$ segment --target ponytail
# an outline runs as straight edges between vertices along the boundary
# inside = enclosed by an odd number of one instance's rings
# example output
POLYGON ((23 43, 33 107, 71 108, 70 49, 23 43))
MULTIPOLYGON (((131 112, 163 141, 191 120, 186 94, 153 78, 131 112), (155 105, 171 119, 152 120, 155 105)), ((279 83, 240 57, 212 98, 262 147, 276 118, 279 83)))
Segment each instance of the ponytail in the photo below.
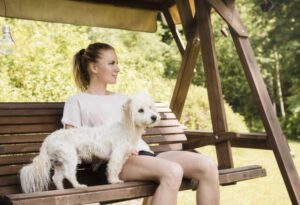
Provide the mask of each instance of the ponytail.
POLYGON ((77 53, 74 55, 73 66, 73 73, 75 81, 76 86, 82 91, 85 91, 88 87, 90 83, 90 76, 88 71, 88 67, 89 63, 96 63, 100 58, 101 60, 101 51, 104 50, 114 49, 113 47, 107 44, 103 43, 93 43, 95 44, 91 44, 86 48, 88 49, 82 49, 77 53))
POLYGON ((76 86, 82 91, 86 90, 90 82, 90 79, 88 71, 86 62, 84 62, 84 60, 83 56, 85 52, 85 49, 81 49, 78 53, 75 54, 74 59, 73 72, 76 86))

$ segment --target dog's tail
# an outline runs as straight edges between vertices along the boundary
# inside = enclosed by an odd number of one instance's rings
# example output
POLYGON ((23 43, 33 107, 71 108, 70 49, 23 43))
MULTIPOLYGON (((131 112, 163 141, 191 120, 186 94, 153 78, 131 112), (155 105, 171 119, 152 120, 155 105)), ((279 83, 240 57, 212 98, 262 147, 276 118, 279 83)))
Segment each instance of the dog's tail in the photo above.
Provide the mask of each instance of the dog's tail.
POLYGON ((20 179, 21 185, 23 192, 27 193, 48 190, 48 186, 50 181, 50 176, 51 162, 49 157, 45 149, 41 148, 40 153, 39 155, 34 158, 32 163, 23 167, 20 171, 20 179))

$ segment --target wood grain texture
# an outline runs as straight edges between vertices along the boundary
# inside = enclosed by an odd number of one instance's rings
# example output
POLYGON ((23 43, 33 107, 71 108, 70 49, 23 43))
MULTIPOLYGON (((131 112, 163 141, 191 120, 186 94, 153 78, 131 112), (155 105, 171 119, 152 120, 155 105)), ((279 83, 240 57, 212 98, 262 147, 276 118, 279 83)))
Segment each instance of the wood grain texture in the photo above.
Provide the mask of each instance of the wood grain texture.
MULTIPOLYGON (((200 28, 201 50, 205 74, 205 80, 207 88, 212 122, 213 132, 217 134, 217 133, 228 132, 226 116, 225 114, 223 97, 217 60, 216 52, 210 15, 211 13, 211 8, 205 0, 196 0, 195 3, 196 7, 199 8, 199 12, 196 12, 196 19, 199 24, 200 28)), ((218 161, 218 166, 221 168, 229 168, 233 167, 233 161, 232 157, 230 141, 225 141, 216 145, 216 149, 218 161)))
MULTIPOLYGON (((290 150, 286 139, 284 135, 274 109, 273 109, 271 100, 257 64, 254 53, 248 38, 244 38, 239 36, 235 33, 233 28, 230 27, 230 31, 247 79, 253 95, 258 107, 261 118, 268 137, 268 144, 271 146, 278 164, 284 181, 291 200, 293 204, 300 204, 300 183, 299 176, 296 169, 293 161, 290 154, 290 150)), ((225 0, 227 7, 233 12, 235 17, 241 19, 235 6, 235 0, 225 0)))

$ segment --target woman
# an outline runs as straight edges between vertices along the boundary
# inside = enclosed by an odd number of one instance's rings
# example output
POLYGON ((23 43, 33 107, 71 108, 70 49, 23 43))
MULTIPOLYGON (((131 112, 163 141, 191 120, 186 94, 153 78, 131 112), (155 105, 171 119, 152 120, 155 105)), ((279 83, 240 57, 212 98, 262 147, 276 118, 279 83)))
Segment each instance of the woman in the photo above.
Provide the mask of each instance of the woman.
MULTIPOLYGON (((143 150, 149 150, 147 143, 140 143, 140 146, 133 150, 130 158, 126 161, 120 174, 120 179, 125 181, 140 180, 150 180, 157 181, 159 185, 153 196, 152 205, 156 205, 160 204, 167 205, 175 205, 177 200, 177 194, 183 177, 188 178, 193 178, 199 180, 199 184, 197 188, 196 197, 197 205, 212 205, 219 204, 219 190, 218 171, 216 165, 207 157, 203 155, 195 153, 183 151, 172 151, 161 153, 155 157, 150 153, 143 150)), ((107 85, 116 83, 119 71, 118 62, 114 48, 107 44, 101 43, 90 44, 87 49, 81 49, 74 57, 74 64, 73 71, 76 84, 83 92, 70 97, 65 104, 64 113, 62 121, 66 128, 85 126, 95 126, 103 124, 107 120, 116 120, 120 119, 121 109, 122 105, 126 100, 125 96, 107 90, 107 85)))

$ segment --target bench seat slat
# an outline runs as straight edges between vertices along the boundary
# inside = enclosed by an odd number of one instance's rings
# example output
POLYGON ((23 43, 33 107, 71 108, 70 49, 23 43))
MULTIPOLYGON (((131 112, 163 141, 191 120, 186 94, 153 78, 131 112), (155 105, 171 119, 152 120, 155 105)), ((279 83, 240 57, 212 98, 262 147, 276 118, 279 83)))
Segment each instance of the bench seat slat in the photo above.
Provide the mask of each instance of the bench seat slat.
POLYGON ((55 124, 40 124, 34 125, 36 124, 26 125, 16 125, 0 126, 0 134, 4 134, 15 133, 15 134, 20 133, 37 133, 52 132, 60 128, 62 124, 58 123, 53 123, 55 124))
POLYGON ((182 134, 184 133, 182 128, 178 127, 155 127, 153 128, 149 128, 147 129, 145 134, 143 135, 153 135, 170 134, 180 134, 178 133, 182 134))
POLYGON ((167 127, 176 126, 180 126, 180 125, 179 121, 175 119, 174 120, 170 119, 172 120, 162 120, 155 126, 158 127, 167 127))
MULTIPOLYGON (((29 143, 31 144, 26 144, 8 145, 0 145, 0 159, 1 159, 1 154, 6 154, 23 153, 34 152, 39 151, 39 149, 41 145, 41 143, 29 143)), ((1 160, 0 160, 0 164, 1 164, 1 160)))
MULTIPOLYGON (((32 154, 34 155, 16 155, 18 156, 11 155, 13 156, 0 157, 0 164, 3 165, 14 165, 16 166, 0 166, 0 175, 14 174, 18 173, 22 165, 16 165, 17 164, 23 164, 30 163, 34 156, 36 156, 36 154, 32 154)), ((180 143, 176 143, 172 144, 165 144, 153 146, 150 146, 151 149, 156 153, 158 153, 166 151, 175 151, 182 150, 182 144, 180 143)))
MULTIPOLYGON (((60 125, 61 116, 37 116, 39 117, 33 116, 35 117, 11 117, 7 119, 3 118, 0 118, 0 127, 2 131, 3 129, 2 133, 9 133, 5 130, 11 130, 15 128, 15 127, 19 127, 21 128, 18 129, 23 129, 20 127, 23 127, 43 125, 57 125, 56 129, 62 127, 61 123, 60 125)), ((164 119, 159 122, 156 126, 157 127, 177 126, 181 126, 177 119, 164 119)), ((23 131, 21 132, 27 132, 25 131, 27 130, 23 131)))
MULTIPOLYGON (((8 117, 8 114, 4 114, 2 110, 0 110, 0 125, 11 124, 24 124, 45 123, 58 122, 61 120, 62 116, 62 110, 57 110, 58 114, 50 115, 46 113, 40 113, 43 111, 38 111, 39 115, 35 115, 32 111, 33 110, 27 110, 26 113, 23 112, 23 114, 27 114, 29 115, 17 115, 13 113, 10 113, 13 111, 7 110, 7 113, 11 114, 8 117)), ((172 119, 177 121, 176 116, 172 113, 168 113, 162 112, 164 113, 160 113, 161 119, 164 120, 168 119, 172 119)))
POLYGON ((19 171, 22 167, 22 165, 15 165, 13 166, 0 166, 0 176, 3 175, 10 175, 18 173, 19 171))
POLYGON ((60 109, 26 109, 18 109, 14 110, 1 110, 0 115, 1 117, 8 116, 35 116, 56 115, 60 115, 62 114, 62 110, 60 109))
MULTIPOLYGON (((6 116, 35 116, 52 115, 61 115, 62 113, 62 109, 10 109, 1 110, 0 115, 1 117, 6 116)), ((169 108, 165 107, 159 107, 161 108, 157 108, 157 111, 161 113, 170 112, 172 111, 169 108)))
POLYGON ((8 176, 0 176, 0 188, 1 186, 14 185, 18 185, 20 183, 19 178, 19 176, 17 175, 12 175, 8 176))
POLYGON ((13 194, 17 193, 21 193, 22 191, 20 186, 18 185, 14 185, 10 186, 0 187, 0 194, 5 195, 13 194))
POLYGON ((51 123, 55 123, 59 122, 62 116, 60 115, 54 115, 52 116, 15 116, 1 117, 0 120, 0 125, 10 125, 27 124, 40 124, 51 123))
POLYGON ((178 143, 174 144, 168 144, 164 145, 166 144, 155 146, 150 146, 151 150, 152 150, 156 153, 158 153, 168 151, 177 151, 182 150, 182 143, 178 143))
POLYGON ((6 135, 8 136, 3 135, 1 136, 0 134, 0 144, 9 144, 26 143, 31 143, 42 142, 48 134, 22 134, 18 135, 6 135))
MULTIPOLYGON (((0 159, 0 165, 13 165, 18 164, 31 163, 32 158, 36 156, 37 154, 37 153, 35 154, 19 155, 15 155, 1 156, 0 159)), ((0 174, 1 176, 1 171, 0 174)))
POLYGON ((157 143, 164 144, 175 142, 182 142, 186 141, 187 138, 186 137, 184 134, 169 134, 171 135, 164 134, 166 135, 162 135, 154 136, 144 137, 144 141, 149 144, 157 143))
MULTIPOLYGON (((37 142, 42 142, 44 139, 49 133, 43 134, 42 133, 34 134, 33 133, 29 135, 23 134, 14 135, 10 135, 4 136, 6 135, 0 135, 0 142, 1 144, 18 143, 24 143, 28 142, 32 143, 37 142)), ((161 128, 157 130, 155 129, 157 128, 149 128, 145 134, 143 135, 151 135, 170 134, 175 134, 182 133, 183 135, 183 131, 182 128, 178 127, 172 128, 173 127, 169 128, 165 127, 167 128, 161 128)), ((12 131, 12 128, 9 129, 12 131)), ((8 134, 6 131, 5 134, 8 134)), ((28 126, 27 129, 28 130, 29 130, 28 126)), ((1 130, 0 132, 1 134, 1 130)))
POLYGON ((160 115, 162 120, 167 119, 176 119, 176 117, 174 113, 160 113, 160 115))
MULTIPOLYGON (((42 143, 30 143, 26 144, 1 144, 0 147, 0 166, 2 161, 1 159, 1 155, 6 154, 25 153, 38 152, 40 148, 41 144, 42 143)), ((156 143, 160 143, 164 144, 176 142, 182 142, 186 141, 186 138, 184 134, 172 134, 168 135, 160 135, 148 136, 144 137, 145 142, 151 144, 156 143)), ((39 138, 38 141, 42 142, 39 138)))
MULTIPOLYGON (((0 134, 9 134, 11 133, 16 134, 35 133, 49 133, 61 128, 62 128, 62 126, 59 122, 58 124, 37 124, 23 125, 25 124, 19 125, 12 125, 0 126, 0 134)), ((153 127, 155 128, 150 128, 146 130, 146 135, 151 135, 169 133, 183 133, 183 132, 182 128, 178 127, 165 127, 167 128, 161 127, 153 127)), ((1 135, 0 138, 2 137, 1 135)))
POLYGON ((62 102, 18 102, 16 103, 10 102, 6 103, 0 103, 0 111, 4 110, 8 110, 25 109, 34 109, 32 110, 39 109, 63 109, 64 103, 62 102))
MULTIPOLYGON (((10 102, 4 103, 6 102, 2 102, 1 104, 0 102, 0 110, 15 109, 63 109, 64 105, 64 102, 15 102, 17 103, 10 102)), ((157 108, 162 107, 164 107, 162 108, 168 107, 165 103, 157 102, 156 101, 155 105, 157 108)))

